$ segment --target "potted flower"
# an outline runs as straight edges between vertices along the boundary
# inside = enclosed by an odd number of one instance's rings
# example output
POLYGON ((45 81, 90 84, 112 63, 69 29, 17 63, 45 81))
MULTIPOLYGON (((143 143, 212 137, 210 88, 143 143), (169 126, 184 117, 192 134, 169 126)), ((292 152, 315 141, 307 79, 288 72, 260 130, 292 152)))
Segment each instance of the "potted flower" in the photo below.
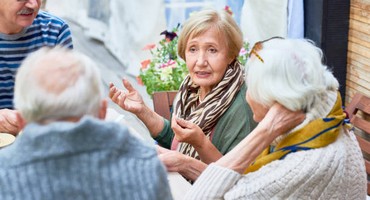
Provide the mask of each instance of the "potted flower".
POLYGON ((145 46, 143 50, 149 50, 153 58, 142 61, 141 64, 140 74, 138 77, 138 82, 146 86, 147 93, 151 96, 153 92, 159 91, 163 91, 178 90, 181 83, 184 79, 188 72, 185 62, 177 55, 177 42, 178 40, 177 33, 179 25, 171 31, 164 31, 160 34, 165 36, 161 41, 160 39, 158 46, 155 44, 150 44, 145 46))
MULTIPOLYGON (((177 55, 177 45, 178 39, 177 34, 180 24, 171 31, 164 31, 160 34, 165 36, 163 39, 159 41, 158 45, 154 44, 149 44, 144 47, 143 50, 149 50, 153 58, 145 60, 141 62, 141 67, 139 76, 137 78, 138 83, 146 86, 146 90, 149 95, 152 96, 153 92, 160 91, 165 91, 178 90, 181 84, 188 72, 185 62, 177 55)), ((248 49, 249 47, 247 42, 244 42, 243 46, 239 54, 238 60, 243 65, 245 64, 248 58, 248 49)), ((226 7, 225 8, 229 13, 231 12, 230 8, 226 7)))

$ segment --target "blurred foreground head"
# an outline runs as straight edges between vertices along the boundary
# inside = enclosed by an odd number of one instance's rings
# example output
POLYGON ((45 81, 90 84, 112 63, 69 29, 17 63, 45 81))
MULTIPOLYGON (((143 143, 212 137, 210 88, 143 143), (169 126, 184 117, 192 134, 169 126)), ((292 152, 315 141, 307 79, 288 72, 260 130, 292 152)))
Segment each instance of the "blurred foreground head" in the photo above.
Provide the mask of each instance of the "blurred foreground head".
POLYGON ((75 51, 60 47, 50 48, 44 47, 28 56, 24 61, 18 71, 16 78, 14 101, 15 107, 19 111, 26 122, 46 123, 54 121, 74 119, 79 119, 85 115, 89 115, 101 118, 105 114, 106 102, 103 101, 103 90, 100 76, 96 64, 88 57, 75 51))

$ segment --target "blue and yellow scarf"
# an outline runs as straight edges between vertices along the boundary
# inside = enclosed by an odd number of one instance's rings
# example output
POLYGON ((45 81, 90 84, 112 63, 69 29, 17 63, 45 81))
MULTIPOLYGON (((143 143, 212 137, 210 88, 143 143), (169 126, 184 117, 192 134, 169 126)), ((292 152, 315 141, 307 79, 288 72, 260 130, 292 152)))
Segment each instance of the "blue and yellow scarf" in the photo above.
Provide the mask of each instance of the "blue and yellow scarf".
POLYGON ((300 129, 295 131, 290 134, 279 143, 273 148, 269 147, 262 152, 250 166, 246 169, 245 174, 256 171, 263 166, 275 160, 282 159, 288 154, 291 153, 304 150, 308 150, 317 148, 324 147, 334 142, 338 136, 340 131, 340 125, 342 125, 346 115, 343 111, 341 106, 342 102, 340 95, 338 93, 336 102, 334 106, 328 115, 324 118, 320 118, 312 121, 308 124, 300 129))

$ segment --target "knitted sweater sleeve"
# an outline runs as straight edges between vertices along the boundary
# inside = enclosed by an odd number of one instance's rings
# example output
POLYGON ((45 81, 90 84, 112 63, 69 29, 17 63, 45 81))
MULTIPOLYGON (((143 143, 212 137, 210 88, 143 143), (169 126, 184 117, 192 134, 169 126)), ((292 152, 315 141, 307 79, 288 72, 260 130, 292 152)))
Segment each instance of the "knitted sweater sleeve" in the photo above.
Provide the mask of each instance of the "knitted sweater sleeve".
POLYGON ((303 151, 290 154, 283 159, 275 161, 261 168, 257 171, 246 175, 241 175, 231 170, 212 164, 202 173, 188 193, 185 199, 364 199, 366 196, 366 175, 362 155, 358 146, 357 142, 352 140, 348 135, 341 134, 337 141, 325 147, 307 151, 303 151))
POLYGON ((226 192, 241 178, 240 174, 230 169, 221 167, 212 163, 207 167, 205 171, 203 171, 201 175, 191 188, 184 199, 189 200, 195 199, 199 200, 213 199, 215 200, 219 199, 223 199, 226 192))

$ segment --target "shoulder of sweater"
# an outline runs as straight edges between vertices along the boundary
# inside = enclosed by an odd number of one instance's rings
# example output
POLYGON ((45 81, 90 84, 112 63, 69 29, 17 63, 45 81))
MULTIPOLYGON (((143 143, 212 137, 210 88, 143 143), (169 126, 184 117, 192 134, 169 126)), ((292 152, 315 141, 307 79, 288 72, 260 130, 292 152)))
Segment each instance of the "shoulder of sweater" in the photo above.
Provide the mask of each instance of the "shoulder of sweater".
POLYGON ((241 90, 237 93, 235 98, 232 103, 228 109, 220 118, 216 125, 215 130, 217 131, 221 129, 223 133, 225 130, 229 130, 235 133, 235 129, 237 129, 236 125, 237 126, 244 131, 247 131, 243 134, 248 134, 252 128, 253 129, 256 125, 256 124, 253 119, 253 113, 250 107, 245 98, 245 95, 246 87, 244 83, 241 89, 241 90), (250 128, 246 130, 245 129, 245 128, 250 128))
POLYGON ((245 84, 243 84, 239 91, 235 94, 235 97, 230 107, 241 106, 245 106, 247 103, 245 96, 246 98, 246 89, 247 89, 245 84))
POLYGON ((39 11, 39 12, 35 19, 33 23, 33 25, 37 24, 54 25, 58 25, 62 26, 67 24, 66 21, 59 17, 45 11, 39 11))
POLYGON ((345 196, 361 187, 365 183, 363 173, 364 170, 361 162, 360 155, 353 142, 349 141, 347 136, 341 135, 336 142, 325 147, 312 150, 298 152, 290 154, 282 160, 273 161, 255 172, 247 174, 240 179, 239 185, 235 190, 242 193, 253 194, 255 198, 262 197, 265 190, 271 191, 270 197, 280 197, 284 199, 293 197, 310 197, 315 199, 332 197, 335 192, 340 195, 345 196), (249 188, 246 192, 244 188, 249 188))
POLYGON ((248 122, 247 118, 252 117, 252 111, 248 103, 247 102, 245 97, 246 93, 246 86, 244 83, 243 85, 239 91, 236 95, 236 96, 232 103, 228 109, 221 118, 220 120, 222 120, 226 118, 233 118, 231 119, 235 120, 235 118, 239 118, 238 120, 246 121, 247 120, 248 122))
POLYGON ((107 122, 89 117, 81 119, 79 123, 57 122, 44 126, 37 124, 30 124, 26 126, 21 136, 10 146, 4 149, 0 153, 0 158, 12 158, 13 163, 9 163, 9 165, 17 165, 21 163, 47 158, 51 158, 70 155, 71 153, 78 154, 88 154, 97 151, 115 152, 129 157, 142 158, 144 159, 156 157, 156 152, 153 146, 146 144, 135 136, 131 135, 128 128, 113 122, 107 122))
POLYGON ((131 134, 130 128, 125 125, 119 124, 118 124, 114 122, 101 121, 101 123, 106 124, 108 124, 111 128, 112 132, 110 134, 112 138, 112 144, 114 140, 115 141, 117 142, 116 145, 117 148, 121 149, 135 157, 140 158, 146 159, 149 158, 157 158, 157 153, 153 144, 150 144, 139 138, 132 133, 131 134))

